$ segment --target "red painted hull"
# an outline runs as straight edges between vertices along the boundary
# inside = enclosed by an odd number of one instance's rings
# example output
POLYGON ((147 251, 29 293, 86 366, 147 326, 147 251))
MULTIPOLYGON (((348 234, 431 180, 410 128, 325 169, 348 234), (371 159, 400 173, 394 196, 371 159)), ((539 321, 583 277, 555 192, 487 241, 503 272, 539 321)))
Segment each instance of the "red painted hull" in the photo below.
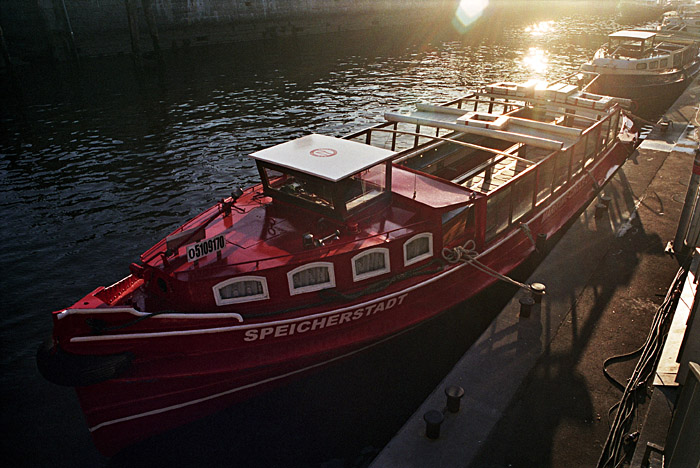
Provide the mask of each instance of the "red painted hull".
MULTIPOLYGON (((382 291, 346 301, 339 300, 275 317, 241 321, 229 316, 210 314, 165 314, 135 323, 126 331, 109 331, 69 340, 59 337, 63 350, 77 354, 133 353, 133 364, 128 372, 110 380, 76 389, 96 446, 105 454, 112 455, 130 444, 212 413, 274 386, 359 352, 414 327, 480 292, 496 280, 464 263, 435 265, 430 272, 397 282, 382 291)), ((591 175, 601 187, 625 161, 628 150, 617 142, 591 166, 567 183, 546 206, 539 207, 525 220, 531 232, 553 235, 595 197, 596 190, 591 175)), ((524 261, 534 250, 533 243, 523 230, 515 228, 492 242, 479 258, 481 262, 502 273, 507 273, 524 261)), ((84 319, 77 308, 55 314, 56 328, 68 336, 71 330, 84 326, 84 319)), ((109 323, 131 321, 139 312, 125 308, 106 308, 100 312, 109 323)))

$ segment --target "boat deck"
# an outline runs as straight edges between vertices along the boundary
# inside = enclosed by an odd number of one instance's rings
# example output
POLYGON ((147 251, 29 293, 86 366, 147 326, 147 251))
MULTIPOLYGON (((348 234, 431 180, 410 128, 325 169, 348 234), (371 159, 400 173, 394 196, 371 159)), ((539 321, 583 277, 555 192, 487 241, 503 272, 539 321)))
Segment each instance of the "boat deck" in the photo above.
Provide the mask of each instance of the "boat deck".
POLYGON ((474 175, 470 174, 452 181, 471 190, 483 193, 488 193, 493 191, 504 185, 534 164, 534 162, 512 157, 496 157, 486 168, 478 170, 474 175))

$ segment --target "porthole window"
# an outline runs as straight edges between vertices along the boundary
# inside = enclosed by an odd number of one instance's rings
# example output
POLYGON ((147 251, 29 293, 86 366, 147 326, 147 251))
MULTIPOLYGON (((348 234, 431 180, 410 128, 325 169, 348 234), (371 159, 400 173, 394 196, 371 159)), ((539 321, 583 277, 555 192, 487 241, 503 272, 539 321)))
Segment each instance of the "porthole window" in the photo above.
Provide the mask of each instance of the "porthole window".
POLYGON ((315 291, 323 289, 335 287, 335 277, 332 263, 328 262, 316 262, 299 267, 287 273, 290 293, 292 295, 315 291))
POLYGON ((353 280, 358 281, 383 274, 390 271, 390 261, 389 250, 385 248, 375 248, 361 253, 353 257, 351 261, 352 262, 353 280))
POLYGON ((433 242, 432 233, 423 233, 415 236, 405 242, 403 247, 404 251, 404 265, 407 266, 433 256, 433 242))
POLYGON ((243 276, 229 279, 215 285, 213 289, 216 304, 220 306, 224 305, 268 299, 269 297, 266 280, 264 277, 252 276, 243 276))

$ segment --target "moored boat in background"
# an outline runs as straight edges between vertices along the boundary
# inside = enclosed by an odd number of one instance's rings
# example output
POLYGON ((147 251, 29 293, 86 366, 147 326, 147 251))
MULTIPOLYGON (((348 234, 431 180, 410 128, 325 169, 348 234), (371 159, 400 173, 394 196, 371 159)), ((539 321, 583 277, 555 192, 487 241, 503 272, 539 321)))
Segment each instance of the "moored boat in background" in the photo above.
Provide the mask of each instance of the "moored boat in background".
POLYGON ((587 89, 594 93, 616 96, 633 100, 636 104, 636 113, 645 116, 654 115, 669 106, 682 92, 700 71, 700 57, 698 57, 698 42, 666 35, 651 31, 622 30, 609 35, 607 43, 599 49, 591 60, 581 66, 581 71, 586 74, 588 82, 587 89))
POLYGON ((697 2, 691 2, 689 3, 679 4, 674 10, 664 13, 661 23, 658 28, 659 32, 666 34, 671 34, 677 37, 682 37, 694 40, 700 40, 700 4, 697 2))
POLYGON ((620 19, 624 22, 631 22, 635 23, 647 20, 653 20, 658 18, 670 7, 664 0, 620 0, 618 3, 618 8, 620 12, 620 19))
POLYGON ((126 278, 111 286, 99 287, 69 307, 53 312, 53 338, 38 354, 38 367, 50 381, 75 387, 96 446, 109 456, 134 442, 204 416, 282 382, 353 355, 415 327, 486 288, 525 260, 538 246, 537 240, 551 237, 586 205, 624 162, 630 149, 617 138, 622 119, 619 100, 583 91, 562 81, 553 83, 496 83, 446 104, 420 104, 413 111, 386 113, 386 122, 343 138, 313 134, 253 153, 262 183, 238 191, 190 220, 145 252, 126 278))

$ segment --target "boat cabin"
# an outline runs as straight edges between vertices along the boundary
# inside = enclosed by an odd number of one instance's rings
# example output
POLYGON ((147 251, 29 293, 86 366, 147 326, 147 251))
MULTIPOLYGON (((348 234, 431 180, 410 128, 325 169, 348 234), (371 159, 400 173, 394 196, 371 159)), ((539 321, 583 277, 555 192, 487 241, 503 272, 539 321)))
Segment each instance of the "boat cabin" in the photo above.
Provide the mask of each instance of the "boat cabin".
POLYGON ((391 159, 395 156, 395 152, 349 140, 316 134, 313 134, 250 154, 256 161, 263 185, 264 193, 274 199, 297 205, 337 219, 345 219, 367 207, 390 197, 391 189, 391 159))
POLYGON ((655 45, 656 33, 648 31, 640 31, 622 30, 608 35, 609 41, 607 47, 607 51, 608 55, 618 58, 633 58, 638 59, 645 58, 653 52, 655 45))

